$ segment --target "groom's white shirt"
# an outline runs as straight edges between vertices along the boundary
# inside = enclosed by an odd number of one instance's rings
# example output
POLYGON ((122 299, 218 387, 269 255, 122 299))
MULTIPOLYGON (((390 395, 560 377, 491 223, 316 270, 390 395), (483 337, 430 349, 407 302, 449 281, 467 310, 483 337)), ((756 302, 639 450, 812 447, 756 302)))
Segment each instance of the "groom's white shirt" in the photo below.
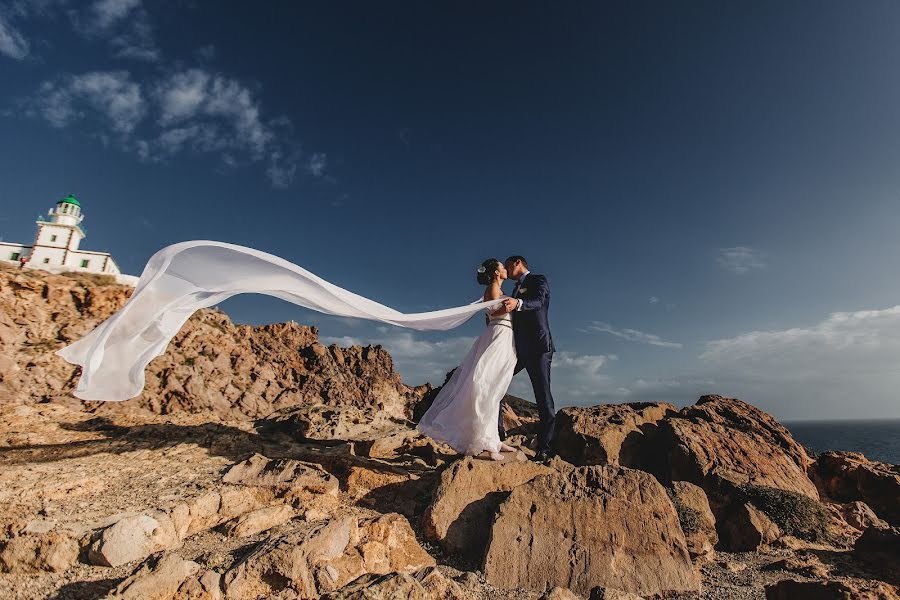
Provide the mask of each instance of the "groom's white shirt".
MULTIPOLYGON (((517 288, 521 288, 521 284, 531 271, 526 270, 520 277, 517 281, 517 288)), ((517 298, 518 302, 517 308, 514 310, 521 311, 523 303, 523 300, 517 298)), ((521 289, 517 289, 515 293, 518 295, 518 291, 521 289)))

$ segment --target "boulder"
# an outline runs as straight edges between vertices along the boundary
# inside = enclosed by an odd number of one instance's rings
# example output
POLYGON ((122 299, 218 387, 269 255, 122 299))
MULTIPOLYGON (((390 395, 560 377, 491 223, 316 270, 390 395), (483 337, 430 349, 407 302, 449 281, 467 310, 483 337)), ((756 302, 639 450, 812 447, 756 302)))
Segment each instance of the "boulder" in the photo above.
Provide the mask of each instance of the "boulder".
POLYGON ((89 548, 88 557, 91 564, 114 567, 145 558, 154 552, 179 547, 181 542, 171 519, 166 514, 157 513, 152 516, 145 514, 125 517, 101 531, 89 548))
POLYGON ((697 591, 701 582, 694 571, 675 509, 662 485, 651 475, 641 471, 612 466, 590 466, 542 475, 515 488, 501 505, 493 523, 484 564, 485 577, 488 583, 500 588, 542 591, 554 585, 567 588, 586 597, 594 587, 608 587, 642 595, 659 595, 697 591))
POLYGON ((79 554, 79 547, 76 541, 64 534, 49 533, 44 535, 22 535, 0 542, 0 571, 11 573, 33 573, 42 571, 61 572, 66 570, 76 562, 79 554))
POLYGON ((118 585, 114 590, 107 595, 107 600, 168 600, 174 597, 184 582, 200 570, 200 565, 192 561, 186 560, 175 554, 167 554, 155 561, 146 563, 118 585))
POLYGON ((882 582, 869 580, 855 579, 846 579, 830 581, 799 581, 788 579, 766 586, 765 591, 767 600, 900 600, 895 588, 882 582))
POLYGON ((554 447, 560 457, 576 465, 593 465, 616 464, 637 468, 643 463, 645 455, 649 454, 650 439, 657 430, 659 421, 677 412, 675 405, 664 403, 629 403, 625 404, 609 404, 586 407, 566 407, 557 412, 556 419, 554 447))
POLYGON ((338 495, 339 491, 339 481, 317 464, 289 459, 271 459, 259 454, 255 454, 246 460, 235 464, 226 473, 222 479, 226 483, 270 488, 278 495, 307 492, 314 494, 338 495))
POLYGON ((715 520, 705 493, 700 487, 688 482, 676 481, 667 489, 677 511, 680 524, 686 540, 689 553, 694 560, 704 560, 712 558, 718 539, 715 520))
POLYGON ((423 534, 425 538, 438 543, 448 552, 471 560, 480 561, 486 547, 492 521, 497 508, 513 489, 541 475, 552 472, 551 468, 532 462, 520 461, 498 462, 482 460, 472 457, 467 457, 453 463, 441 473, 440 482, 434 493, 431 505, 426 509, 422 522, 423 534))
POLYGON ((874 568, 882 578, 896 584, 900 584, 900 527, 886 528, 870 527, 864 531, 854 544, 853 553, 856 558, 874 568))
POLYGON ((831 451, 821 454, 809 470, 810 475, 823 496, 838 502, 846 502, 861 501, 870 507, 878 517, 895 526, 900 526, 900 465, 892 465, 869 460, 860 453, 831 451))
POLYGON ((749 502, 731 504, 730 515, 720 521, 719 525, 723 540, 728 549, 736 552, 757 550, 760 546, 770 544, 782 536, 782 530, 765 513, 749 502))
POLYGON ((715 513, 720 495, 732 487, 742 485, 753 485, 796 492, 817 500, 819 496, 815 486, 806 474, 811 461, 803 447, 794 440, 787 429, 766 413, 740 400, 718 396, 702 396, 695 405, 682 409, 678 414, 660 422, 661 435, 665 437, 668 465, 667 475, 673 480, 689 481, 705 488, 715 513))
POLYGON ((244 559, 226 572, 224 578, 226 597, 243 599, 266 597, 288 586, 298 593, 300 598, 317 598, 322 594, 337 590, 358 577, 367 573, 384 574, 394 572, 411 573, 433 565, 434 561, 419 545, 409 524, 401 515, 390 513, 377 518, 361 518, 348 515, 326 522, 294 524, 292 528, 265 541, 244 559))
POLYGON ((302 441, 312 440, 322 442, 350 441, 359 440, 367 441, 374 440, 410 430, 414 426, 411 422, 388 414, 373 407, 309 405, 287 407, 276 412, 257 422, 257 427, 261 432, 280 431, 286 432, 302 441))
POLYGON ((839 511, 840 515, 848 525, 858 530, 863 531, 870 527, 875 527, 884 528, 888 527, 887 522, 879 518, 871 508, 863 502, 859 501, 854 501, 839 505, 839 511))
POLYGON ((223 534, 234 537, 247 537, 272 528, 288 521, 294 516, 294 511, 289 505, 279 504, 246 513, 223 525, 223 534))

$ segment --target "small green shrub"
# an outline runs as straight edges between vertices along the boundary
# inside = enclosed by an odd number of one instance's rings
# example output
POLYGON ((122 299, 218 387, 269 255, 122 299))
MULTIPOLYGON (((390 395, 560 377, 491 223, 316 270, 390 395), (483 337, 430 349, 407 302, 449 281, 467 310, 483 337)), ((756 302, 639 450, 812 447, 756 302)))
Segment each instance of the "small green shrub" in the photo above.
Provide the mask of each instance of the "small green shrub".
POLYGON ((809 541, 828 541, 830 516, 827 510, 821 503, 802 494, 763 486, 746 484, 737 489, 745 500, 753 504, 768 516, 785 534, 809 541))

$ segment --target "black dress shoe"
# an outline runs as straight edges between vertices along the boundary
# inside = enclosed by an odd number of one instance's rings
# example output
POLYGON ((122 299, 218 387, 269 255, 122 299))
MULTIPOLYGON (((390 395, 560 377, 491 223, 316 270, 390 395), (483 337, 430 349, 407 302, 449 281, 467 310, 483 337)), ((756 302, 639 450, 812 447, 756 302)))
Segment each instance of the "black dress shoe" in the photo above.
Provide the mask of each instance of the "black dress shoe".
POLYGON ((532 459, 533 461, 538 463, 545 464, 551 460, 554 455, 551 451, 543 451, 537 453, 532 459))

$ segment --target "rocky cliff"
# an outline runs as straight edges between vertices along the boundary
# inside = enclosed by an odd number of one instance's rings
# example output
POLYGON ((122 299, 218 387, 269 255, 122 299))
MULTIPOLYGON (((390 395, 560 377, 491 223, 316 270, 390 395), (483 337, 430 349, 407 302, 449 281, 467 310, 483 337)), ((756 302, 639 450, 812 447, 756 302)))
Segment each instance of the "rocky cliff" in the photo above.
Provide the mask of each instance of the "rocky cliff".
MULTIPOLYGON (((102 412, 146 412, 157 414, 192 412, 222 420, 264 417, 279 408, 301 405, 356 406, 365 411, 374 410, 399 418, 410 418, 413 406, 430 388, 426 386, 413 387, 403 384, 388 353, 379 346, 341 348, 335 345, 327 347, 319 342, 317 328, 288 323, 255 327, 234 325, 225 314, 212 309, 198 311, 169 345, 166 353, 149 364, 144 392, 138 398, 122 403, 84 403, 85 409, 102 412)), ((132 288, 107 283, 101 276, 51 274, 2 266, 0 270, 0 397, 30 402, 69 402, 78 370, 55 356, 53 352, 88 332, 126 303, 132 288)))
POLYGON ((555 600, 618 598, 897 598, 900 581, 900 467, 871 462, 862 455, 838 451, 812 457, 773 417, 734 397, 706 396, 684 409, 662 402, 562 408, 557 415, 557 457, 546 466, 530 462, 535 435, 534 405, 509 397, 504 415, 515 452, 502 463, 461 456, 414 431, 414 422, 435 394, 402 384, 382 348, 321 346, 314 328, 285 324, 257 327, 236 326, 217 311, 200 311, 149 369, 147 390, 137 399, 119 403, 80 403, 69 396, 76 372, 52 352, 93 327, 125 301, 130 290, 99 280, 3 269, 0 284, 0 598, 280 599, 555 600))

